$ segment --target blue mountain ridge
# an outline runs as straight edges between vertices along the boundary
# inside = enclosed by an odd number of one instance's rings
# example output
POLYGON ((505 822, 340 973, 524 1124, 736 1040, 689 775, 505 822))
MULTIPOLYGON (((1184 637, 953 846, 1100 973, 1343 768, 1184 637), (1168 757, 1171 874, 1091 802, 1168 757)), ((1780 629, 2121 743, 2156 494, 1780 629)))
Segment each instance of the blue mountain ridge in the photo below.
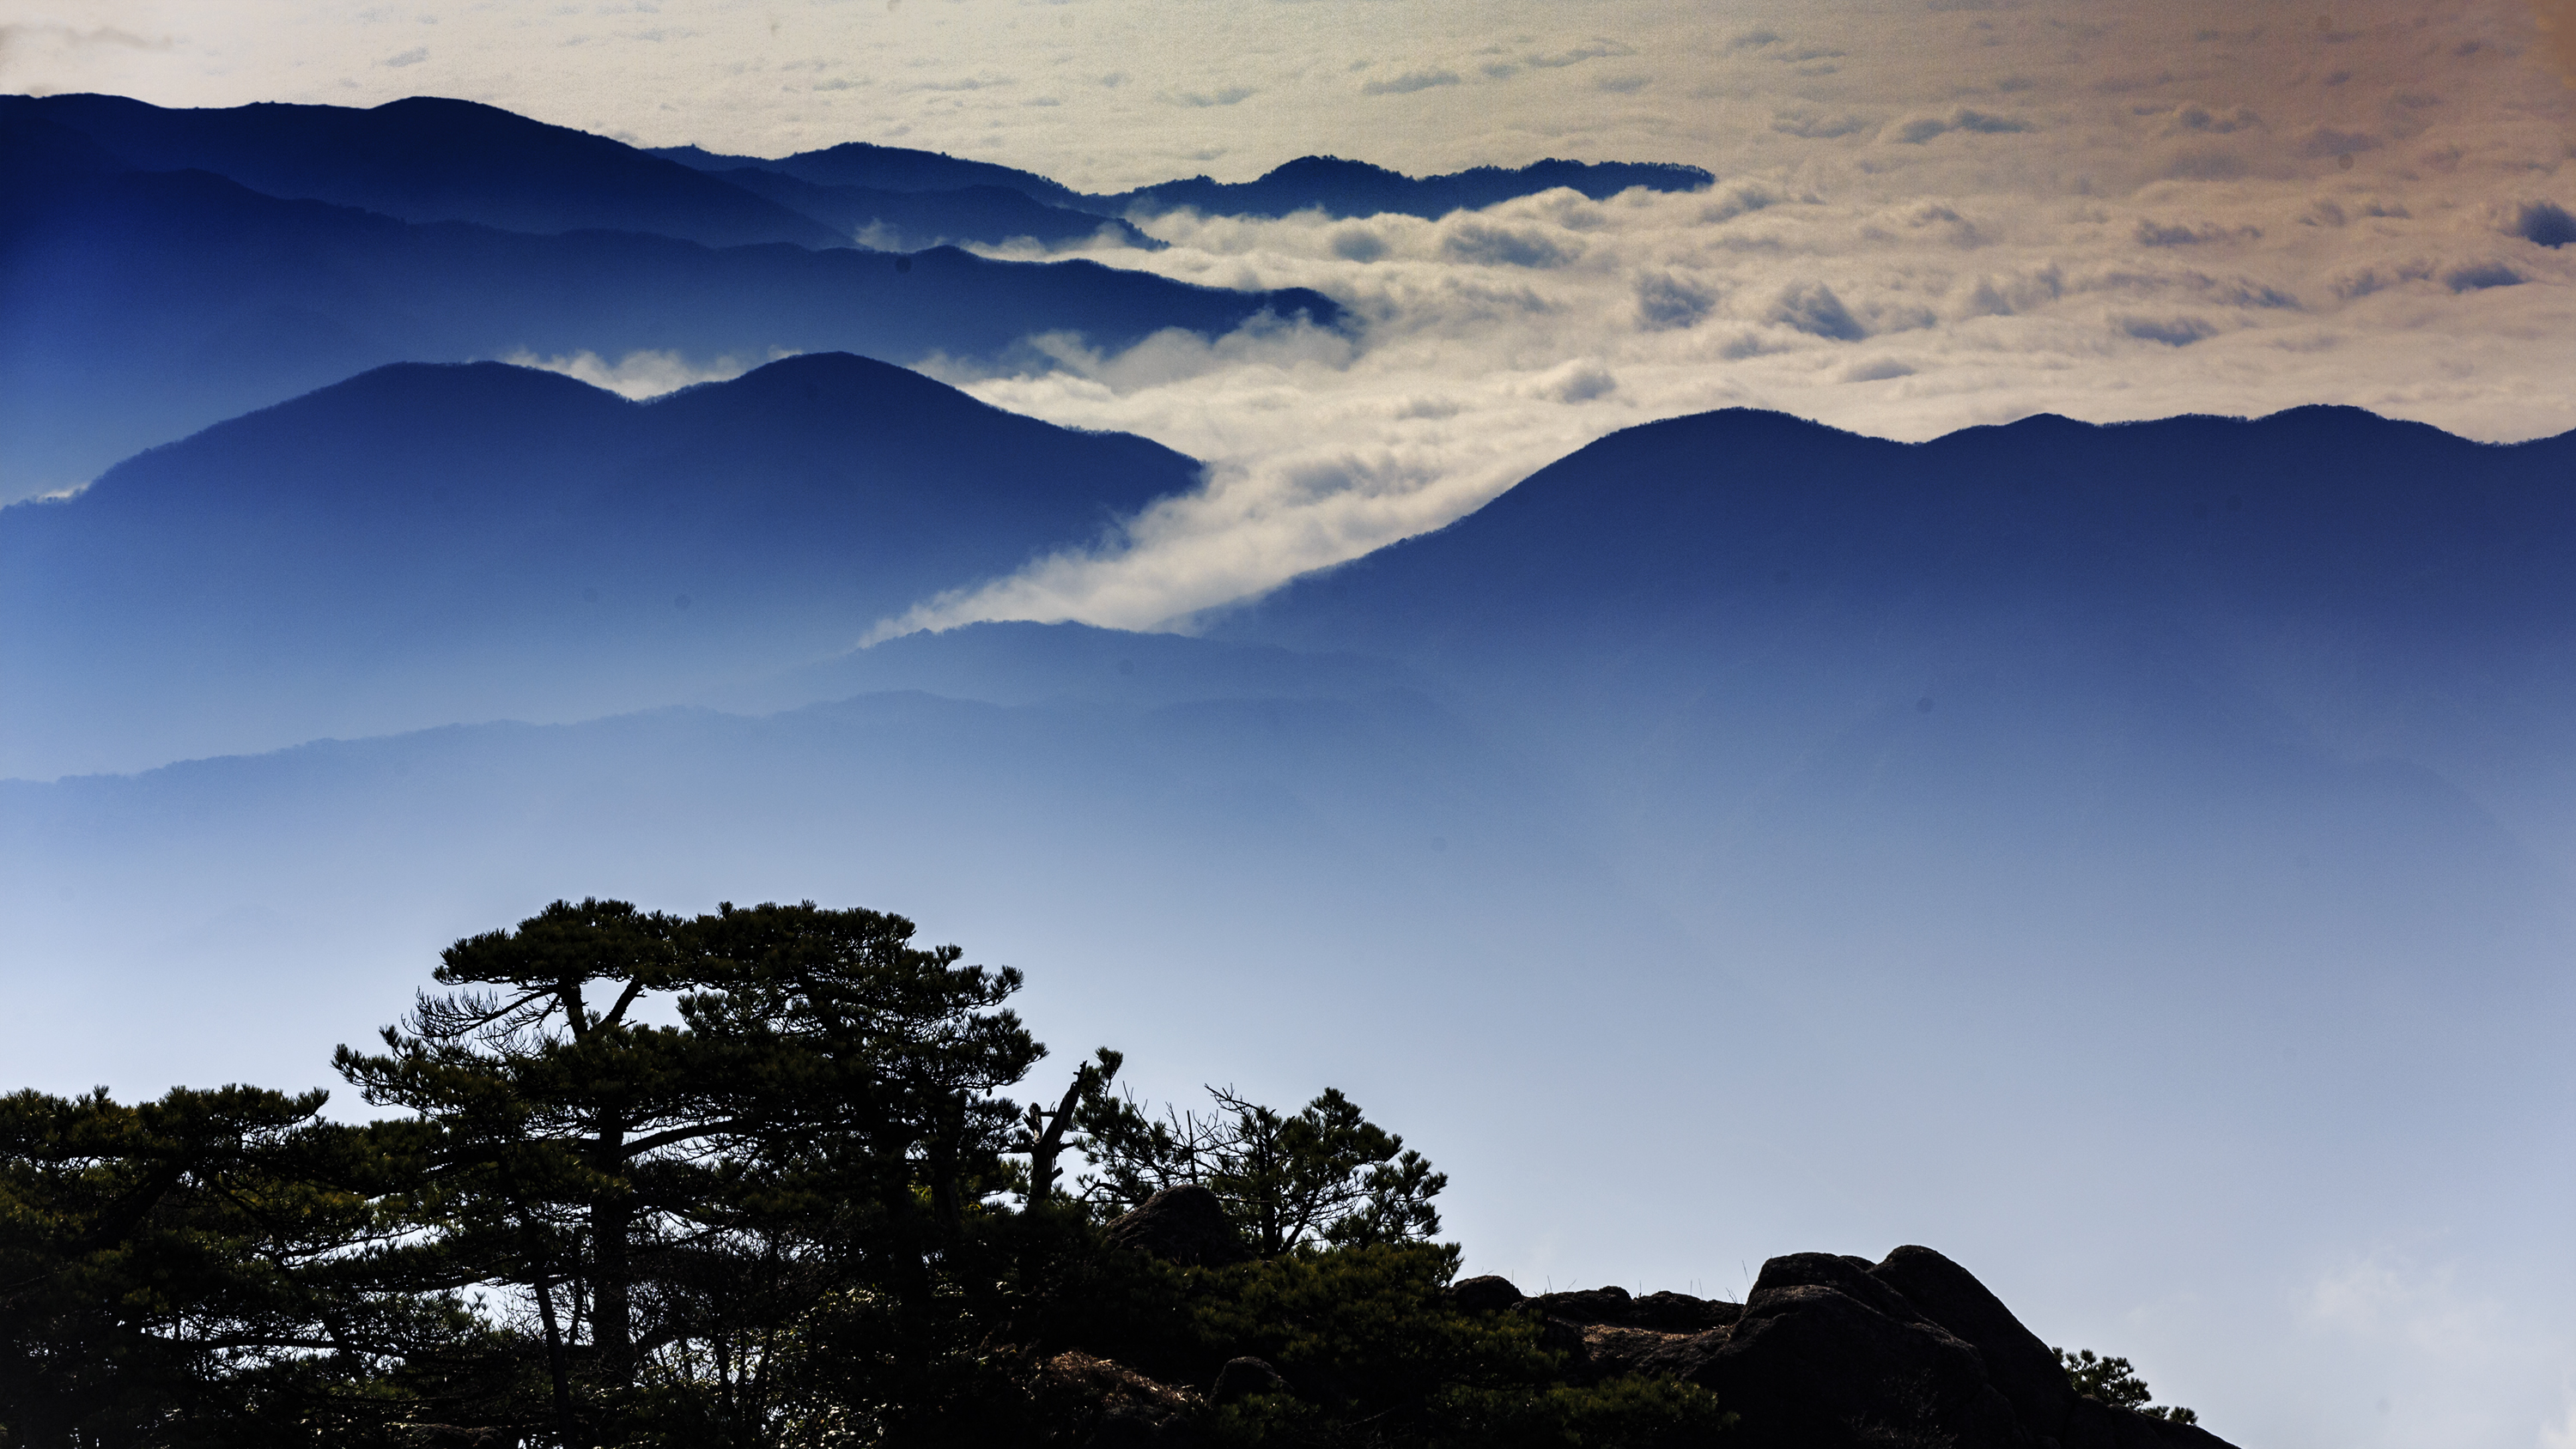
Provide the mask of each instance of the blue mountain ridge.
POLYGON ((1009 572, 1042 552, 1099 541, 1154 499, 1195 486, 1198 464, 1142 438, 1067 430, 998 410, 908 370, 843 354, 810 354, 638 404, 553 373, 494 364, 389 366, 127 460, 74 498, 0 508, 1 774, 96 769, 483 717, 569 718, 688 698, 725 680, 756 679, 848 648, 873 621, 939 591, 1009 572))
POLYGON ((742 168, 759 168, 820 186, 848 186, 895 192, 938 192, 990 186, 1017 191, 1044 205, 1079 209, 1086 199, 1049 178, 1024 170, 927 151, 851 141, 775 159, 709 152, 694 145, 649 149, 650 154, 706 171, 722 173, 742 168))
POLYGON ((782 244, 717 249, 638 232, 584 231, 548 237, 453 222, 411 224, 353 209, 268 197, 203 171, 95 174, 96 146, 58 127, 0 117, 0 162, 0 413, 0 498, 83 484, 118 457, 385 363, 596 352, 612 359, 637 350, 675 351, 693 361, 756 361, 780 352, 850 350, 910 363, 937 356, 1002 366, 1051 367, 1023 342, 1034 333, 1071 332, 1111 350, 1168 327, 1215 336, 1263 316, 1337 325, 1339 308, 1310 290, 1241 294, 1078 261, 1012 264, 945 247, 906 257, 845 248, 818 251, 782 244))
POLYGON ((82 134, 128 169, 145 172, 204 170, 266 195, 354 207, 408 222, 459 221, 540 234, 597 229, 649 232, 717 247, 778 242, 817 248, 848 244, 848 232, 727 182, 601 136, 535 121, 496 107, 446 98, 412 97, 369 108, 261 103, 218 109, 163 108, 115 95, 0 96, 0 127, 31 117, 82 134))
POLYGON ((1715 873, 1749 879, 1766 871, 1725 842, 1820 838, 1869 818, 1879 846, 1904 838, 1925 849, 1966 822, 2012 818, 2025 849, 2091 849, 2160 817, 2180 840, 2212 798, 2260 799, 2306 769, 2410 772, 2491 817, 2489 839, 2552 879, 2576 869, 2576 693, 2576 591, 2559 562, 2576 546, 2576 435, 2498 447, 2345 408, 2304 408, 2254 421, 2197 416, 2099 427, 2047 416, 1900 445, 1764 412, 1724 411, 1626 429, 1558 461, 1451 526, 1309 577, 1210 622, 1214 638, 1376 655, 1404 665, 1463 713, 1552 760, 1569 790, 1603 803, 1638 864, 1686 896, 1715 873))
POLYGON ((872 188, 820 182, 751 162, 711 175, 694 150, 667 155, 472 102, 423 95, 368 108, 260 103, 230 108, 176 109, 109 95, 0 96, 0 130, 37 121, 88 137, 117 170, 211 172, 266 195, 351 206, 410 222, 458 221, 541 234, 597 229, 647 232, 717 247, 783 242, 814 248, 850 245, 858 231, 879 228, 881 250, 915 251, 942 244, 998 244, 1025 237, 1054 245, 1089 239, 1105 228, 1134 247, 1160 246, 1127 223, 1060 204, 1073 194, 1028 174, 958 162, 968 180, 949 188, 872 188))

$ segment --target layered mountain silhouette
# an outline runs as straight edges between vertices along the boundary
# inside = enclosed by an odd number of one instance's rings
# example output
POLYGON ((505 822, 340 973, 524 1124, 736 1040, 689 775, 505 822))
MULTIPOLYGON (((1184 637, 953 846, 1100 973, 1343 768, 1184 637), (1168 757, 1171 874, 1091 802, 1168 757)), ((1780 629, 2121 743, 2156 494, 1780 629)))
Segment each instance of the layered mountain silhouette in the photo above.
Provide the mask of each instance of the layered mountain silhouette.
POLYGON ((1094 542, 1151 500, 1195 484, 1192 460, 1130 436, 1070 431, 1000 411, 907 370, 846 355, 818 353, 639 404, 552 373, 497 364, 390 366, 128 460, 77 497, 0 509, 1 775, 91 770, 485 717, 564 719, 686 699, 726 681, 751 681, 846 648, 876 619, 939 590, 1007 572, 1045 550, 1094 542))
POLYGON ((36 117, 0 120, 0 150, 13 153, 0 184, 0 486, 15 498, 81 484, 121 456, 388 362, 673 350, 694 361, 755 362, 784 352, 851 350, 907 363, 933 357, 1048 366, 1021 344, 1035 333, 1072 332, 1113 350, 1166 327, 1221 334, 1262 316, 1335 324, 1339 309, 1314 292, 1236 293, 1088 263, 999 263, 946 247, 911 256, 777 244, 723 248, 632 232, 582 231, 547 237, 457 222, 411 223, 320 202, 279 200, 202 171, 120 172, 93 141, 36 117))
POLYGON ((1174 639, 1169 655, 1063 629, 1003 646, 1022 653, 1064 639, 1066 685, 1093 648, 1103 689, 1012 705, 905 690, 873 692, 764 717, 680 708, 559 725, 467 725, 46 783, 0 780, 0 890, 16 961, 83 964, 80 972, 31 970, 0 1038, 22 1075, 48 1081, 57 1062, 114 1081, 137 1069, 214 1075, 243 1043, 275 1062, 308 1062, 313 1040, 358 1032, 401 1003, 440 944, 531 892, 681 899, 813 898, 899 909, 989 961, 1029 967, 1049 1041, 1200 1042, 1157 1051, 1159 1071, 1217 1073, 1255 1059, 1233 1043, 1273 1041, 1301 1073, 1400 1031, 1420 1047, 1419 1021, 1461 1015, 1458 969, 1387 970, 1388 952, 1427 962, 1450 950, 1491 967, 1559 934, 1569 900, 1609 913, 1588 935, 1604 948, 1670 960, 1675 938, 1576 851, 1512 762, 1477 744, 1473 729, 1418 694, 1329 678, 1235 694, 1224 676, 1262 653, 1174 639), (152 1028, 109 1043, 88 1033, 102 987, 147 979, 183 959, 190 976, 159 999, 187 1003, 199 1042, 176 1051, 152 1028), (301 984, 240 1013, 214 1000, 256 973, 301 984), (1229 1004, 1235 987, 1283 981, 1256 1018, 1229 1004), (150 892, 151 911, 99 913, 107 890, 150 892), (1163 698, 1107 698, 1142 677, 1157 681, 1163 698))
POLYGON ((772 160, 706 152, 694 146, 656 149, 652 154, 711 171, 741 184, 740 168, 759 168, 811 183, 927 193, 991 186, 1015 190, 1046 205, 1110 216, 1151 215, 1186 207, 1210 214, 1280 217, 1311 208, 1338 217, 1399 213, 1432 219, 1566 186, 1598 201, 1635 186, 1656 191, 1692 191, 1712 184, 1714 176, 1701 167, 1666 163, 1592 163, 1547 159, 1520 168, 1480 167, 1443 175, 1413 177, 1370 163, 1313 155, 1285 163, 1250 183, 1220 183, 1204 175, 1113 193, 1083 195, 1034 173, 922 151, 853 143, 772 160))
POLYGON ((953 245, 1160 245, 1125 218, 1183 207, 1274 217, 1317 206, 1337 216, 1394 211, 1429 217, 1564 185, 1598 198, 1631 186, 1689 190, 1711 179, 1697 167, 1556 162, 1417 179, 1357 162, 1309 156, 1239 186, 1199 178, 1092 198, 1028 172, 921 151, 853 143, 770 161, 673 147, 655 153, 471 102, 418 96, 369 109, 273 104, 191 111, 84 93, 0 98, 0 367, 0 500, 78 487, 120 456, 386 362, 651 351, 742 363, 789 352, 844 349, 910 362, 933 358, 1048 366, 1023 340, 1062 331, 1112 349, 1166 327, 1221 333, 1261 314, 1333 325, 1339 310, 1313 292, 1231 294, 1080 264, 1058 272, 1015 272, 940 248, 953 245))

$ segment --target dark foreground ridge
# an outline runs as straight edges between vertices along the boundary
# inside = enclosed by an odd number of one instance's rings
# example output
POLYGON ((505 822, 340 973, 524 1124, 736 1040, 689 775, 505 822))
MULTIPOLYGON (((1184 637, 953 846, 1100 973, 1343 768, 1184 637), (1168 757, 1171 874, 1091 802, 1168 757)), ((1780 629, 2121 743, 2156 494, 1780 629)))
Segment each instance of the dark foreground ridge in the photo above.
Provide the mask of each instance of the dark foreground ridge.
MULTIPOLYGON (((1721 1428, 1649 1435, 1653 1443, 1753 1449, 1911 1449, 2227 1449, 2228 1442, 2190 1423, 2079 1394, 2052 1350, 1969 1272, 1933 1249, 1908 1245, 1875 1264, 1854 1256, 1803 1252, 1769 1259, 1742 1305, 1663 1291, 1635 1298, 1618 1286, 1529 1297, 1499 1275, 1468 1278, 1445 1289, 1446 1306, 1470 1317, 1535 1320, 1543 1348, 1562 1356, 1564 1381, 1586 1387, 1629 1381, 1673 1381, 1710 1391, 1734 1421, 1721 1428)), ((1205 1387, 1163 1384, 1088 1353, 1066 1353, 1042 1368, 1062 1384, 1084 1384, 1097 1396, 1092 1444, 1200 1445, 1206 1408, 1260 1393, 1331 1399, 1340 1386, 1250 1357, 1231 1359, 1205 1387)), ((1220 1267, 1247 1257, 1206 1188, 1167 1189, 1107 1227, 1108 1243, 1192 1266, 1220 1267)))
POLYGON ((175 1088, 155 1102, 0 1093, 0 1444, 38 1449, 782 1449, 852 1443, 914 1449, 2223 1449, 2184 1409, 2156 1409, 2126 1360, 2050 1349, 1961 1267, 1927 1248, 1900 1247, 1879 1263, 1815 1252, 1770 1259, 1742 1305, 1608 1288, 1528 1297, 1498 1276, 1457 1280, 1462 1248, 1439 1240, 1446 1175, 1331 1086, 1293 1112, 1211 1086, 1207 1108, 1147 1105, 1117 1083, 1125 1057, 1112 1047, 1030 1079, 1047 1051, 1007 1003, 1025 978, 915 941, 910 919, 864 908, 726 904, 691 919, 590 897, 452 944, 410 1012, 331 1064, 367 1106, 400 1114, 360 1124, 321 1117, 329 1092, 175 1088))

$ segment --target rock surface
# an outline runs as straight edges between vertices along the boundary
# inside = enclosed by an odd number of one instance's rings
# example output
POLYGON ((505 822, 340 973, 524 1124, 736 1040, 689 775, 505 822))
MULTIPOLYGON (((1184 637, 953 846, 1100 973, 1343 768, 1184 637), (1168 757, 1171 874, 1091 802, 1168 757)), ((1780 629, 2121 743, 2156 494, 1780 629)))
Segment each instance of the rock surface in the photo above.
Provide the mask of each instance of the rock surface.
POLYGON ((1197 1185, 1184 1185, 1158 1190, 1142 1204, 1108 1224, 1105 1235, 1111 1246, 1144 1252, 1183 1266, 1219 1267, 1249 1259, 1252 1255, 1226 1216, 1221 1201, 1209 1188, 1197 1185))
POLYGON ((2103 1404, 2074 1394, 2052 1351, 1966 1270, 1932 1249, 1904 1245, 1876 1264, 1857 1257, 1807 1252, 1769 1259, 1742 1306, 1664 1292, 1637 1298, 1617 1286, 1524 1298, 1498 1278, 1467 1280, 1451 1291, 1461 1307, 1494 1312, 1514 1305, 1540 1315, 1545 1346, 1567 1353, 1575 1377, 1593 1381, 1628 1374, 1666 1375, 1709 1388, 1741 1421, 1725 1442, 1733 1449, 1891 1449, 1917 1445, 1961 1449, 2230 1449, 2206 1430, 2103 1404))
POLYGON ((1459 1281, 1448 1288, 1447 1295, 1452 1305, 1461 1311, 1471 1313, 1492 1313, 1515 1307, 1527 1301, 1519 1289, 1508 1280, 1497 1275, 1484 1275, 1459 1281))
MULTIPOLYGON (((1450 1307, 1465 1313, 1526 1315, 1537 1322, 1542 1346, 1561 1355, 1566 1379, 1589 1384, 1632 1374, 1677 1379, 1707 1388, 1738 1421, 1711 1440, 1673 1441, 1675 1449, 1978 1449, 2233 1449, 2209 1431, 2077 1396, 2051 1349, 1966 1269, 1929 1248, 1904 1245, 1879 1262, 1822 1252, 1768 1259, 1742 1305, 1667 1292, 1636 1296, 1617 1286, 1527 1296, 1499 1275, 1463 1279, 1445 1290, 1450 1307)), ((1214 1407, 1273 1392, 1325 1403, 1348 1397, 1329 1375, 1280 1371, 1261 1358, 1233 1357, 1202 1390, 1166 1384, 1107 1360, 1069 1352, 1043 1364, 1044 1385, 1087 1404, 1063 1442, 1095 1449, 1201 1449, 1204 1418, 1214 1407)), ((1183 1264, 1220 1265, 1249 1256, 1211 1192, 1186 1186, 1160 1192, 1109 1226, 1111 1242, 1183 1264)))

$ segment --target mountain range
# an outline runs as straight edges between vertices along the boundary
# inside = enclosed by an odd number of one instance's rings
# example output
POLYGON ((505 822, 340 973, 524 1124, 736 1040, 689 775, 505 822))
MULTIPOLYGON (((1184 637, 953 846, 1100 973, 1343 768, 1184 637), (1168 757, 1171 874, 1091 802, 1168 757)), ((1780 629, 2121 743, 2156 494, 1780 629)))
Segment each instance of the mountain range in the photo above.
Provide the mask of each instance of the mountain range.
POLYGON ((651 149, 650 154, 701 170, 727 174, 743 169, 759 169, 820 186, 847 186, 885 192, 928 193, 994 187, 1018 192, 1041 204, 1056 207, 1079 207, 1086 199, 1061 183, 1025 170, 932 152, 860 142, 849 142, 774 159, 710 152, 695 145, 651 149))
POLYGON ((1712 185, 1715 176, 1699 167, 1666 163, 1587 163, 1547 158, 1520 168, 1479 167, 1460 172, 1416 178, 1365 162, 1311 155, 1288 162, 1248 183, 1219 183, 1204 175, 1086 199, 1092 204, 1124 214, 1150 215, 1186 207, 1209 215, 1247 215, 1277 218, 1312 209, 1340 219, 1390 213, 1432 219, 1562 187, 1599 201, 1631 188, 1662 192, 1690 192, 1712 185))
POLYGON ((1633 187, 1666 192, 1698 190, 1716 179, 1704 168, 1670 163, 1588 163, 1548 158, 1517 169, 1486 166, 1451 174, 1415 177, 1363 162, 1317 155, 1294 159, 1249 182, 1219 183, 1204 174, 1113 193, 1085 195, 1034 173, 934 154, 854 142, 771 160, 707 152, 695 146, 656 149, 652 154, 740 180, 743 169, 765 170, 813 184, 938 194, 985 186, 1014 190, 1043 205, 1118 217, 1149 216, 1186 207, 1211 215, 1281 217, 1311 208, 1337 218, 1399 212, 1428 219, 1564 187, 1599 201, 1633 187))
POLYGON ((0 424, 0 502, 80 486, 119 457, 387 362, 655 353, 736 366, 796 351, 849 350, 909 363, 939 357, 985 365, 1052 367, 1025 339, 1070 332, 1109 352, 1166 327, 1221 334, 1261 315, 1338 326, 1340 309, 1314 292, 1229 293, 1083 262, 1006 264, 947 249, 963 245, 1160 247, 1128 219, 1183 205, 1272 216, 1314 205, 1342 215, 1383 208, 1427 215, 1564 185, 1598 196, 1632 185, 1684 190, 1709 180, 1695 168, 1553 162, 1416 180, 1363 164, 1308 157, 1239 187, 1197 180, 1094 198, 1016 169, 858 142, 770 161, 677 147, 656 153, 475 103, 419 96, 369 109, 271 104, 187 111, 102 95, 0 96, 0 424))
POLYGON ((853 350, 906 362, 938 356, 1004 365, 1052 366, 1024 344, 1034 334, 1069 331, 1111 350, 1168 327, 1221 335, 1261 316, 1336 325, 1340 309, 1312 291, 1248 293, 1188 285, 1085 261, 1029 263, 988 260, 951 247, 901 257, 848 248, 813 250, 783 243, 721 248, 642 232, 586 230, 545 236, 453 221, 414 223, 317 201, 276 199, 203 171, 113 172, 78 133, 0 117, 10 161, 0 177, 0 459, 0 478, 15 498, 82 484, 119 457, 388 362, 670 351, 694 360, 756 362, 787 352, 853 350))
POLYGON ((163 108, 120 96, 70 94, 0 97, 0 125, 38 121, 82 135, 129 171, 205 171, 270 197, 328 202, 414 223, 457 221, 542 235, 589 229, 646 232, 716 247, 781 242, 810 247, 846 245, 848 233, 700 172, 601 136, 534 121, 495 107, 459 100, 417 96, 369 108, 264 103, 211 109, 163 108))

